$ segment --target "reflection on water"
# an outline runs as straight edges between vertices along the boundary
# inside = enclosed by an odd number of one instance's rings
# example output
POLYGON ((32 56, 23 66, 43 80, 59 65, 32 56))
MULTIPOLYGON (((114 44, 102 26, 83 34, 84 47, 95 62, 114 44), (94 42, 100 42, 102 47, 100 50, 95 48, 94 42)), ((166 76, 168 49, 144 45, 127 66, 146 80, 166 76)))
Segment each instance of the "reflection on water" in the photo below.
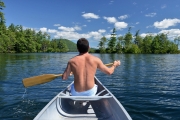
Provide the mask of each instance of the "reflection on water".
MULTIPOLYGON (((180 77, 179 73, 180 69, 180 65, 178 64, 180 61, 180 55, 152 55, 144 54, 140 55, 132 54, 93 54, 100 58, 105 64, 113 62, 115 60, 121 60, 121 66, 116 69, 113 75, 110 76, 106 75, 98 70, 96 74, 97 78, 115 95, 125 108, 134 120, 155 119, 176 119, 180 118, 179 112, 180 110, 180 77)), ((62 81, 60 77, 48 83, 36 86, 30 87, 25 89, 22 84, 22 79, 25 78, 43 74, 50 74, 48 73, 58 74, 63 72, 66 66, 68 60, 78 54, 76 53, 67 53, 69 54, 61 53, 35 53, 31 54, 0 54, 0 119, 33 119, 42 108, 59 92, 64 89, 67 85, 73 81, 73 75, 66 81, 62 81)))

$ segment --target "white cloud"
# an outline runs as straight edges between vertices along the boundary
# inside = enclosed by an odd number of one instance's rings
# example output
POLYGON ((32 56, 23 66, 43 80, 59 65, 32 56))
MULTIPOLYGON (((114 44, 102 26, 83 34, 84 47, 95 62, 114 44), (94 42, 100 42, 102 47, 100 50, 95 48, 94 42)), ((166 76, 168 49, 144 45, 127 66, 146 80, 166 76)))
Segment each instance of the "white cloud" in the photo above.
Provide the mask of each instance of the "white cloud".
POLYGON ((134 2, 133 1, 133 5, 136 5, 138 3, 134 2))
POLYGON ((163 19, 165 20, 158 22, 157 20, 154 24, 155 29, 156 28, 163 29, 173 26, 176 26, 176 24, 180 23, 180 19, 174 18, 176 19, 163 19))
POLYGON ((104 36, 108 39, 112 37, 110 36, 112 35, 108 34, 104 36))
POLYGON ((162 9, 166 8, 167 6, 166 5, 162 5, 161 8, 162 9))
POLYGON ((147 17, 153 17, 157 14, 155 13, 150 13, 145 15, 147 17))
POLYGON ((99 29, 98 32, 101 33, 105 33, 107 31, 103 29, 99 29))
POLYGON ((144 33, 140 34, 140 36, 144 38, 147 34, 148 33, 144 33))
POLYGON ((143 33, 139 35, 144 38, 145 37, 148 35, 154 36, 158 34, 156 33, 143 33))
POLYGON ((81 30, 81 27, 77 26, 73 27, 67 27, 61 26, 57 28, 63 31, 65 31, 72 32, 77 30, 81 30))
POLYGON ((78 39, 83 37, 88 38, 89 38, 91 37, 87 35, 89 34, 81 34, 76 32, 68 31, 59 31, 56 33, 57 34, 53 36, 56 38, 60 38, 60 37, 71 40, 78 40, 78 39))
POLYGON ((113 4, 113 2, 115 1, 111 0, 109 4, 113 4))
POLYGON ((54 26, 60 26, 60 24, 54 24, 54 26))
POLYGON ((106 30, 102 29, 100 29, 96 31, 92 31, 85 33, 79 33, 75 31, 72 30, 76 27, 67 27, 61 26, 61 29, 59 30, 49 29, 47 30, 49 34, 50 32, 51 34, 54 38, 60 38, 60 37, 71 40, 78 40, 78 39, 83 37, 89 39, 99 40, 104 36, 107 34, 102 34, 106 32, 106 30))
POLYGON ((47 32, 47 28, 44 27, 39 29, 41 30, 39 31, 43 32, 47 32))
POLYGON ((61 26, 57 28, 63 31, 69 31, 70 32, 75 31, 75 29, 71 27, 67 27, 61 26))
POLYGON ((86 19, 96 19, 101 18, 99 16, 93 13, 84 13, 82 16, 86 19))
POLYGON ((47 32, 50 33, 55 34, 57 31, 58 30, 52 29, 48 29, 47 32))
POLYGON ((139 24, 139 22, 136 22, 136 24, 139 24))
POLYGON ((115 17, 102 17, 105 19, 110 23, 116 23, 117 21, 115 17))
POLYGON ((96 31, 92 31, 92 32, 87 33, 92 37, 97 40, 101 40, 99 39, 102 38, 102 34, 100 32, 96 31))
POLYGON ((127 28, 128 24, 124 22, 116 22, 114 25, 116 29, 120 30, 126 28, 127 28))
POLYGON ((158 33, 162 33, 167 34, 169 39, 174 40, 174 38, 180 35, 180 29, 172 29, 168 30, 162 30, 158 33))
POLYGON ((77 30, 81 30, 81 27, 77 26, 75 26, 74 29, 77 30))
POLYGON ((121 20, 125 20, 124 19, 128 18, 128 15, 124 15, 117 17, 121 20))

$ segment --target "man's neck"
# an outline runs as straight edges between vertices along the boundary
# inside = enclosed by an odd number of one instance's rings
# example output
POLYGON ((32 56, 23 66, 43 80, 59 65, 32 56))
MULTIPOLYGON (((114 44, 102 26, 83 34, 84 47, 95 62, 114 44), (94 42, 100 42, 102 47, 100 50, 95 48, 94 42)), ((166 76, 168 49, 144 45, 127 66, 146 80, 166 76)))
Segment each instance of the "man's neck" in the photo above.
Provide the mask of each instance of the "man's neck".
POLYGON ((85 53, 79 53, 79 55, 85 55, 89 53, 87 52, 85 53))

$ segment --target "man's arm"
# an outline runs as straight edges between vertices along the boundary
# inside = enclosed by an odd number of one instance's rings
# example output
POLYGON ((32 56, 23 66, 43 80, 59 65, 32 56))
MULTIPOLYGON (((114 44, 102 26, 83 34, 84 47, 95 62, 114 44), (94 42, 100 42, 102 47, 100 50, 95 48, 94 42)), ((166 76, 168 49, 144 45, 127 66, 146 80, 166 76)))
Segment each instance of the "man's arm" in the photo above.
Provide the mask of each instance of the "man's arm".
POLYGON ((103 72, 109 75, 111 75, 114 71, 116 67, 120 65, 120 60, 116 61, 114 61, 113 65, 109 68, 103 64, 103 63, 100 59, 98 62, 98 68, 103 72))
POLYGON ((71 71, 70 62, 68 62, 67 66, 63 74, 62 78, 63 80, 67 80, 69 75, 70 75, 71 71))

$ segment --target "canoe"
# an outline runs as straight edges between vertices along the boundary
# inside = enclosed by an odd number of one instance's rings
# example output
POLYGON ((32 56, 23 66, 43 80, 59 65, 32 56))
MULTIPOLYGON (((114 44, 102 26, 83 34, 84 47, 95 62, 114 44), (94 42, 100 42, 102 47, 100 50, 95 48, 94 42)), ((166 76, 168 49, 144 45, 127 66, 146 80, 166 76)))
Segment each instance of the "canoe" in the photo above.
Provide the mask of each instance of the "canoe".
POLYGON ((34 119, 35 120, 133 120, 122 105, 110 91, 95 77, 94 78, 95 82, 98 86, 98 90, 96 96, 70 96, 70 87, 73 82, 69 85, 61 92, 50 101, 38 114, 34 119))

